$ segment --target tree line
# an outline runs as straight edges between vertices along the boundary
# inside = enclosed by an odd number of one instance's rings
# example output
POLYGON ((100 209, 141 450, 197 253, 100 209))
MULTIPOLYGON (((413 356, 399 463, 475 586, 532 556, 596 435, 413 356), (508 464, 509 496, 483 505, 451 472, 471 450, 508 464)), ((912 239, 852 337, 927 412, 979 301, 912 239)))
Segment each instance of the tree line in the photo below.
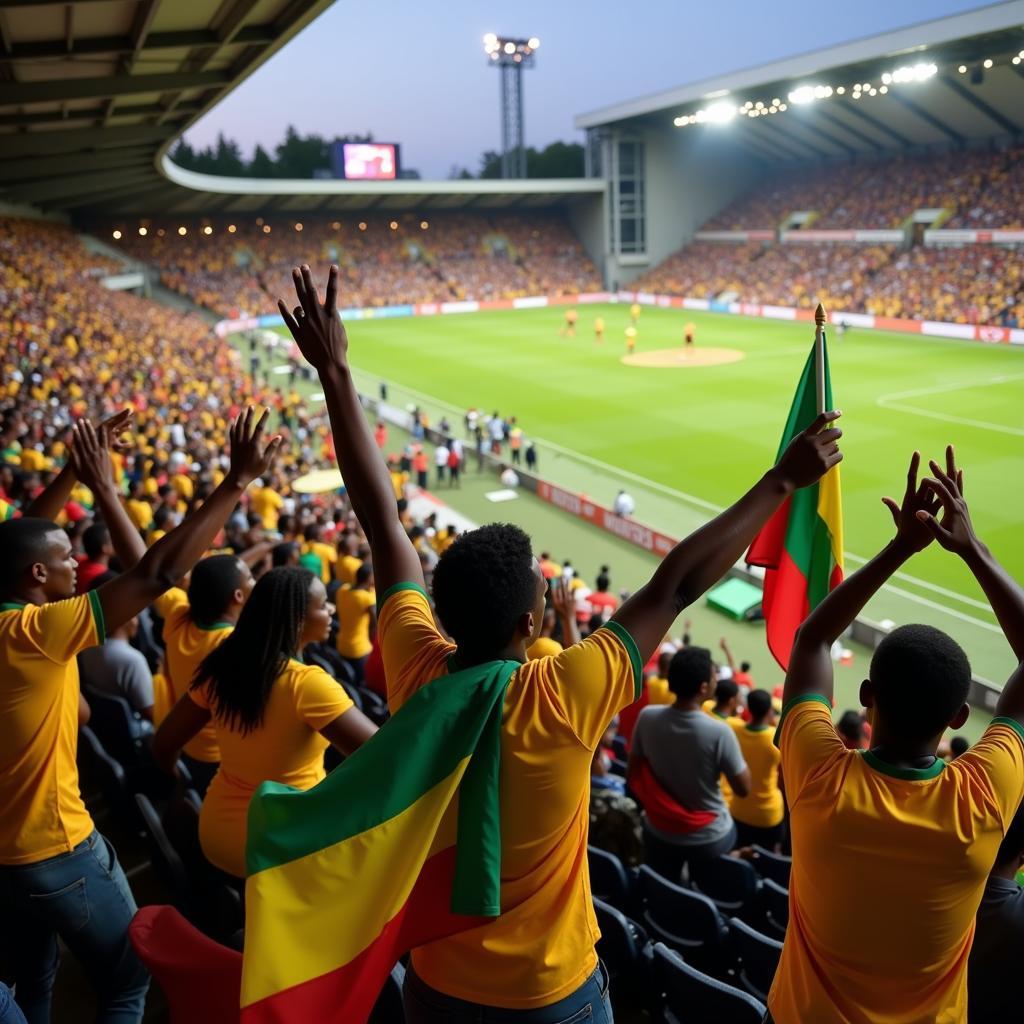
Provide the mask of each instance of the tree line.
MULTIPOLYGON (((329 138, 316 134, 302 135, 293 125, 289 125, 282 140, 270 152, 258 143, 248 159, 237 141, 220 133, 215 143, 202 148, 193 147, 182 138, 171 151, 171 159, 182 168, 208 174, 237 177, 310 179, 330 174, 332 148, 339 142, 374 142, 372 133, 351 134, 329 138)), ((553 178, 582 177, 584 172, 583 146, 575 143, 555 142, 540 150, 529 147, 526 154, 527 178, 553 178)), ((498 152, 488 151, 482 154, 476 173, 456 165, 451 168, 447 177, 459 179, 496 179, 501 177, 501 156, 498 152)))

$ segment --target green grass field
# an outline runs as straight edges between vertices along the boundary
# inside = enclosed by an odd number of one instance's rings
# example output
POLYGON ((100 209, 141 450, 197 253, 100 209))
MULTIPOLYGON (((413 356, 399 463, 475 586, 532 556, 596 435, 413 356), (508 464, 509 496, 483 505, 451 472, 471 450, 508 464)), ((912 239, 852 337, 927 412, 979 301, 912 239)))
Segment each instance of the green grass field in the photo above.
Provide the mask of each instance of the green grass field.
MULTIPOLYGON (((697 324, 697 348, 736 348, 745 358, 725 365, 655 369, 623 365, 626 306, 581 306, 577 338, 559 338, 562 308, 349 322, 351 354, 362 388, 375 395, 380 379, 390 382, 392 404, 419 403, 436 418, 446 412, 458 433, 467 406, 514 416, 539 446, 541 475, 610 505, 620 485, 637 498, 636 518, 676 536, 684 534, 744 491, 774 459, 785 417, 814 332, 810 325, 646 307, 640 317, 637 353, 680 346, 685 321, 697 324), (594 343, 593 317, 603 316, 607 329, 603 345, 594 343)), ((843 412, 845 543, 850 570, 872 555, 891 536, 891 519, 879 500, 882 494, 900 495, 911 450, 939 459, 947 442, 956 444, 977 530, 1017 576, 1024 574, 1024 547, 1020 542, 1024 487, 1019 454, 1024 438, 1024 352, 1001 346, 853 330, 829 341, 835 402, 843 412)), ((871 618, 934 623, 962 640, 978 673, 1001 683, 1014 663, 976 584, 960 563, 935 546, 916 558, 867 609, 871 618)))

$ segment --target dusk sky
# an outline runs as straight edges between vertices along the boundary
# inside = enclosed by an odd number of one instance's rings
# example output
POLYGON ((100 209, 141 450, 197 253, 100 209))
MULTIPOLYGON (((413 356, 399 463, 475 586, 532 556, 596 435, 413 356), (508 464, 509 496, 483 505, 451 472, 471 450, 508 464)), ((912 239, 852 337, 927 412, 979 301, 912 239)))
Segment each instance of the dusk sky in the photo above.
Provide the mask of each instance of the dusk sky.
POLYGON ((403 166, 418 169, 424 178, 445 178, 454 164, 477 171, 482 151, 499 148, 499 73, 487 64, 481 39, 487 31, 541 39, 535 67, 524 72, 526 144, 541 147, 555 140, 583 141, 572 125, 575 114, 689 82, 986 5, 968 0, 928 0, 927 4, 870 0, 844 5, 806 0, 778 0, 768 4, 728 0, 697 4, 680 0, 643 0, 631 3, 518 0, 514 3, 455 0, 433 3, 393 0, 368 4, 339 0, 188 133, 188 142, 205 146, 222 132, 239 140, 247 156, 258 141, 270 151, 291 122, 301 131, 330 135, 370 131, 378 141, 401 143, 403 166))

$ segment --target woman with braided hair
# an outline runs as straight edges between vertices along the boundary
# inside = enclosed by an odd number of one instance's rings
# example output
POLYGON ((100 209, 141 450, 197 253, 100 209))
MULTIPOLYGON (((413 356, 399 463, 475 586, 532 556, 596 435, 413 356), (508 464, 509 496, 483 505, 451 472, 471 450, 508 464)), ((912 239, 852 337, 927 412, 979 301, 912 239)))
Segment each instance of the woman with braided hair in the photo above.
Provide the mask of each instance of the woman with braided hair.
POLYGON ((187 693, 175 706, 154 737, 154 754, 163 768, 172 768, 183 745, 210 721, 215 725, 222 761, 207 793, 200 816, 200 841, 205 854, 212 864, 238 877, 244 877, 247 809, 254 790, 264 781, 274 781, 307 790, 325 777, 323 755, 329 744, 348 755, 373 735, 377 728, 355 706, 338 682, 322 669, 299 661, 304 646, 327 639, 330 623, 326 591, 321 581, 306 569, 281 566, 261 577, 240 615, 234 631, 202 661, 187 693))

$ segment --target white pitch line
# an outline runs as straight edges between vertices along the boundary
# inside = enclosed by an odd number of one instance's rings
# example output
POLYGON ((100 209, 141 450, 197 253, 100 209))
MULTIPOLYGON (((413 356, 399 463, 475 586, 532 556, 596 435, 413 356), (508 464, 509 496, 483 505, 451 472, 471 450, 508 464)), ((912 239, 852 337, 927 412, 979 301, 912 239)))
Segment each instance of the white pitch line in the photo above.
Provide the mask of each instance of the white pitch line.
MULTIPOLYGON (((591 465, 611 475, 629 479, 647 488, 678 499, 716 515, 724 511, 724 507, 671 487, 538 437, 533 438, 544 447, 574 459, 591 465)), ((882 588, 900 596, 1001 635, 1001 630, 989 623, 887 583, 882 588)), ((911 575, 900 572, 896 576, 905 582, 931 591, 951 600, 991 612, 989 606, 977 600, 911 575)), ((458 406, 404 385, 393 385, 409 395, 451 412, 461 418, 465 411, 458 406)), ((844 558, 863 564, 868 560, 849 551, 844 551, 844 558)), ((356 372, 379 381, 381 377, 356 368, 356 372)))
POLYGON ((876 400, 876 406, 949 423, 953 423, 1006 434, 1013 436, 1024 436, 1024 429, 954 415, 921 408, 903 403, 902 399, 987 387, 1024 380, 1024 374, 1008 374, 977 381, 960 382, 916 389, 879 396, 876 400))

